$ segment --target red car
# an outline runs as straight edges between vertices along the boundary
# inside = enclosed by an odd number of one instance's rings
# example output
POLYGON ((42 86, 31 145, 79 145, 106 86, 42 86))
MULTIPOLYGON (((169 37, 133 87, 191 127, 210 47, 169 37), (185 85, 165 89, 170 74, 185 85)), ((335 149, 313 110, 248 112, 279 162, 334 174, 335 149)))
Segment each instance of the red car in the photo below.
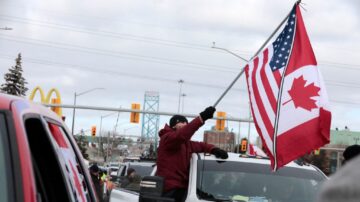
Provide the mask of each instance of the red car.
POLYGON ((11 96, 0 93, 0 201, 5 202, 22 201, 26 202, 49 201, 57 201, 61 202, 74 201, 98 201, 91 179, 90 175, 85 165, 81 154, 74 139, 62 120, 57 115, 47 108, 19 97, 11 96))

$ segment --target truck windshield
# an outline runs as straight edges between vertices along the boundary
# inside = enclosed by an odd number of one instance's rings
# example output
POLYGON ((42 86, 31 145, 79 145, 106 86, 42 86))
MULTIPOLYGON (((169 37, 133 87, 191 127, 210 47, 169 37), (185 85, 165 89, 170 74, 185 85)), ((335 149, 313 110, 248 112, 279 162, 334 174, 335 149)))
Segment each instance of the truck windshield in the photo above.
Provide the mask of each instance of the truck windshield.
POLYGON ((197 166, 198 170, 197 181, 197 194, 198 198, 213 201, 252 201, 263 202, 267 201, 296 202, 311 202, 315 200, 316 193, 322 182, 327 178, 318 172, 313 170, 285 167, 276 172, 272 172, 268 164, 251 163, 228 161, 224 162, 209 160, 199 160, 197 166))

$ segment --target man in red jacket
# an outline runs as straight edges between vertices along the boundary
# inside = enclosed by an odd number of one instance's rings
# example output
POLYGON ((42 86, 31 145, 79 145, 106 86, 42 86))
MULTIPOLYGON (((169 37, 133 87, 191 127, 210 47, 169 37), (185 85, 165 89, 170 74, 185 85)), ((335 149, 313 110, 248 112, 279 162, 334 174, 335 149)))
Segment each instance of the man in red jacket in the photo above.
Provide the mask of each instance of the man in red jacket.
POLYGON ((157 168, 157 176, 164 177, 165 181, 164 196, 174 198, 176 202, 181 202, 185 200, 187 191, 189 176, 190 160, 192 153, 208 152, 213 154, 218 158, 226 159, 228 156, 227 152, 218 148, 213 145, 200 142, 189 141, 194 134, 208 119, 212 118, 216 109, 213 107, 209 107, 199 114, 201 115, 195 118, 189 124, 185 117, 180 115, 174 115, 170 120, 169 126, 166 124, 164 128, 159 132, 160 140, 160 144, 158 149, 157 168))

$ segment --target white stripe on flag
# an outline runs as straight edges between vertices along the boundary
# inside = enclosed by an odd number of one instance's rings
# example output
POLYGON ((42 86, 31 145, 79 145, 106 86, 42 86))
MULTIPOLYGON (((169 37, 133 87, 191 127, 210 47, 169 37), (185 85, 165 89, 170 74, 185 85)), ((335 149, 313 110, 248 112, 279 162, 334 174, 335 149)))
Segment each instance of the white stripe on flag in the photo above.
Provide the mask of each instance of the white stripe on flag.
MULTIPOLYGON (((279 91, 277 83, 274 76, 273 71, 272 72, 270 65, 269 67, 269 62, 268 62, 265 68, 266 75, 268 78, 270 86, 272 90, 272 92, 275 98, 277 99, 278 91, 279 91)), ((271 59, 273 54, 273 47, 271 46, 267 49, 269 49, 269 59, 271 59)))
MULTIPOLYGON (((253 114, 253 115, 255 118, 263 137, 268 148, 272 148, 272 141, 268 133, 262 118, 257 105, 256 103, 252 102, 253 114)), ((255 101, 254 93, 253 91, 252 78, 251 74, 252 75, 254 68, 254 60, 253 60, 249 62, 249 70, 248 75, 249 75, 248 79, 250 96, 251 96, 250 100, 255 101)), ((270 149, 271 154, 273 153, 270 149)))
POLYGON ((258 66, 255 76, 256 74, 256 80, 260 97, 261 97, 262 102, 265 109, 265 114, 262 115, 264 116, 266 115, 269 119, 272 126, 274 125, 275 114, 272 108, 266 92, 265 93, 265 89, 263 81, 261 78, 260 72, 262 69, 263 62, 264 56, 263 58, 264 51, 263 53, 259 55, 259 59, 258 66))

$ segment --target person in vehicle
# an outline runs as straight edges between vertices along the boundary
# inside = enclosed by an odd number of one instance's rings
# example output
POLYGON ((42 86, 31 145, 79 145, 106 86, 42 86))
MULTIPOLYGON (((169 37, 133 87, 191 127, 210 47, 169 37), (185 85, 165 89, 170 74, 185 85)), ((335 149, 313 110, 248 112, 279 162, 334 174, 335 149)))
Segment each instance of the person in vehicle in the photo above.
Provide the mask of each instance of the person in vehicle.
POLYGON ((130 167, 127 171, 127 175, 123 181, 121 183, 121 187, 126 189, 129 190, 137 192, 141 191, 140 190, 140 184, 142 177, 136 173, 135 169, 131 168, 130 167))
POLYGON ((296 180, 288 178, 284 178, 280 180, 275 180, 271 182, 268 184, 267 189, 269 196, 272 200, 272 201, 279 202, 290 202, 307 201, 305 196, 306 196, 300 185, 300 187, 296 186, 296 180))
POLYGON ((99 201, 103 201, 103 195, 102 184, 99 173, 100 173, 100 171, 99 167, 95 164, 89 168, 91 176, 95 189, 96 193, 98 197, 99 201))
POLYGON ((343 153, 344 160, 343 163, 344 164, 360 154, 360 145, 355 144, 355 145, 348 146, 343 153))
POLYGON ((128 186, 128 185, 134 181, 136 174, 136 173, 135 169, 131 168, 130 167, 127 171, 127 174, 123 181, 122 180, 121 187, 124 188, 128 186))
POLYGON ((359 169, 360 165, 360 155, 358 155, 347 163, 332 175, 330 179, 324 183, 320 190, 318 195, 317 202, 358 202, 360 199, 360 173, 359 169))
POLYGON ((196 153, 205 152, 213 154, 218 158, 224 159, 228 158, 227 152, 221 149, 217 148, 213 145, 200 142, 191 141, 190 139, 199 128, 204 125, 205 121, 212 118, 214 113, 217 110, 213 107, 208 107, 197 117, 190 122, 183 116, 179 115, 174 115, 170 120, 159 133, 160 139, 160 144, 158 149, 157 168, 157 176, 162 176, 165 180, 164 192, 163 196, 166 197, 174 198, 176 202, 184 201, 186 196, 189 177, 190 160, 192 153, 196 153))

